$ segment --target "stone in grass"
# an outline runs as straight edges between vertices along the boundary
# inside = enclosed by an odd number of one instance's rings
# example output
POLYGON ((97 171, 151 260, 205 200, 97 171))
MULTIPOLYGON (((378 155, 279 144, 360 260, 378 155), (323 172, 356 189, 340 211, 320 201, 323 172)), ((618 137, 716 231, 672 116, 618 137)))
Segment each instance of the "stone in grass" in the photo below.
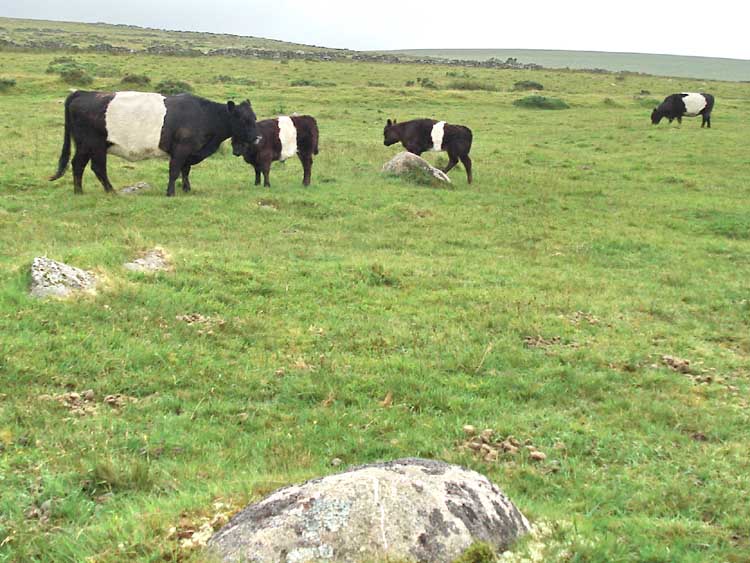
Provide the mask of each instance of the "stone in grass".
POLYGON ((505 495, 483 475, 461 467, 431 460, 409 458, 357 467, 344 472, 280 489, 237 514, 208 541, 209 550, 224 563, 250 562, 255 563, 355 562, 397 560, 437 563, 449 563, 477 542, 485 542, 500 552, 530 530, 528 521, 505 495))
POLYGON ((141 191, 151 189, 151 187, 148 183, 144 182, 138 182, 130 186, 125 187, 119 190, 119 194, 132 194, 137 193, 141 191))
POLYGON ((94 293, 97 281, 96 276, 90 272, 44 257, 35 257, 32 263, 31 270, 31 281, 30 294, 34 297, 42 298, 51 297, 57 297, 64 298, 78 292, 85 292, 94 293))
POLYGON ((124 264, 125 268, 132 271, 147 273, 162 271, 168 271, 171 267, 171 262, 168 253, 160 247, 156 247, 147 251, 140 257, 130 262, 124 264))
POLYGON ((384 164, 382 171, 385 173, 414 179, 417 183, 433 183, 436 179, 438 182, 451 183, 450 178, 441 170, 432 166, 423 158, 407 151, 403 151, 395 155, 391 160, 384 164))

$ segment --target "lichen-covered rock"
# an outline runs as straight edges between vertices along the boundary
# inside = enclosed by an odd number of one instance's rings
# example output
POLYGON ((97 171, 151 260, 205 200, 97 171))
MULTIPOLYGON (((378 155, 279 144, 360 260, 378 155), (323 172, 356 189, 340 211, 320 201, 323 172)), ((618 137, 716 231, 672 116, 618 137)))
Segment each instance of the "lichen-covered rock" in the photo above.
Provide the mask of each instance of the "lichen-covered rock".
POLYGON ((384 164, 382 171, 386 173, 400 176, 412 174, 422 175, 426 179, 435 179, 442 182, 451 183, 451 181, 445 173, 429 164, 426 160, 410 152, 404 151, 395 155, 391 160, 384 164))
POLYGON ((357 562, 392 559, 436 563, 449 563, 476 541, 486 542, 501 551, 530 529, 528 521, 505 495, 485 477, 474 471, 437 461, 410 458, 356 467, 348 471, 280 489, 258 503, 249 506, 239 513, 211 538, 208 548, 225 563, 256 563, 357 562))
POLYGON ((44 257, 35 257, 32 263, 31 270, 31 283, 30 294, 35 297, 66 297, 76 292, 94 292, 97 280, 93 273, 44 257))
POLYGON ((166 271, 170 269, 171 265, 169 257, 166 251, 159 246, 147 251, 140 257, 130 262, 124 264, 124 267, 129 270, 146 273, 161 271, 166 271))
POLYGON ((119 194, 133 194, 142 191, 147 190, 152 188, 148 183, 144 182, 138 182, 130 186, 125 187, 119 190, 119 194))

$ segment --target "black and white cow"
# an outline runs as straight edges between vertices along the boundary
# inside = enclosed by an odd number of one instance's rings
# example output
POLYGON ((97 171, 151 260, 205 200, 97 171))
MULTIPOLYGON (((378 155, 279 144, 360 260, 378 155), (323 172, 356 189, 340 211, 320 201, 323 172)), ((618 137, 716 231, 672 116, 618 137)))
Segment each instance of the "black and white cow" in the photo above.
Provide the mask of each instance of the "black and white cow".
POLYGON ((461 125, 453 125, 431 119, 418 119, 400 123, 388 119, 384 131, 384 143, 387 147, 400 141, 407 151, 420 156, 424 151, 447 151, 449 158, 449 163, 443 171, 447 173, 461 160, 466 170, 468 184, 472 182, 472 162, 469 156, 472 143, 472 133, 469 128, 461 125))
POLYGON ((245 161, 253 166, 255 171, 255 186, 260 184, 261 173, 263 174, 265 187, 270 187, 269 175, 272 161, 284 161, 297 153, 303 167, 303 186, 309 186, 311 179, 311 172, 313 161, 312 156, 318 154, 318 145, 319 133, 316 120, 311 115, 301 116, 282 116, 257 122, 257 129, 259 138, 251 142, 233 137, 232 142, 234 156, 243 156, 245 161))
POLYGON ((658 124, 662 118, 668 118, 670 123, 676 118, 680 124, 683 116, 694 117, 698 115, 702 116, 702 127, 706 126, 711 128, 711 114, 714 104, 714 99, 713 95, 705 93, 677 93, 667 96, 661 104, 652 111, 651 118, 652 124, 658 124))
POLYGON ((166 96, 156 93, 130 92, 95 92, 77 91, 70 94, 65 101, 65 126, 64 141, 57 171, 49 180, 55 181, 64 175, 70 158, 71 136, 75 144, 75 154, 72 160, 74 193, 82 193, 82 175, 88 162, 107 193, 114 190, 107 176, 107 155, 111 154, 133 161, 151 158, 169 158, 169 181, 166 196, 174 196, 176 179, 182 175, 182 189, 186 192, 190 190, 189 174, 191 166, 197 164, 215 152, 224 140, 233 136, 239 139, 256 138, 256 120, 249 101, 236 105, 231 101, 221 104, 188 94, 166 96), (234 120, 229 116, 241 110, 243 120, 234 120))

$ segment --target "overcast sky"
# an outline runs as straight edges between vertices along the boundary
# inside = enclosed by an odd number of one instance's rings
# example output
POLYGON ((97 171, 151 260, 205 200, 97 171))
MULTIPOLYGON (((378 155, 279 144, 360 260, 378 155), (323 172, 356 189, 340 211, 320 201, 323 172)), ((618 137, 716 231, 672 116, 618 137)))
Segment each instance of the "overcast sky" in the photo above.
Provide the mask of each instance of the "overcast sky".
POLYGON ((353 0, 281 0, 269 1, 247 0, 131 0, 116 2, 105 0, 0 0, 0 16, 71 21, 118 23, 167 29, 222 32, 271 38, 301 43, 361 50, 414 48, 509 48, 584 50, 675 54, 750 59, 748 32, 750 5, 746 0, 681 1, 669 0, 632 0, 621 2, 602 0, 514 0, 482 2, 473 0, 415 2, 407 0, 376 0, 365 2, 353 0))

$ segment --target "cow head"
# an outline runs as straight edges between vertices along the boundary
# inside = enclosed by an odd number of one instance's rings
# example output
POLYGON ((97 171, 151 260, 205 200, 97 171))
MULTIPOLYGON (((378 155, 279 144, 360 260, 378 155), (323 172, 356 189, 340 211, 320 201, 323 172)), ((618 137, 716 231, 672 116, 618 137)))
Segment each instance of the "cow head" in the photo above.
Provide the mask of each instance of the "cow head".
POLYGON ((232 136, 231 140, 234 156, 241 156, 248 152, 253 145, 258 143, 260 139, 256 125, 256 115, 253 110, 249 100, 247 100, 237 105, 232 101, 227 101, 227 108, 229 112, 232 136))
POLYGON ((400 130, 398 126, 397 128, 396 120, 391 121, 389 118, 384 129, 384 145, 387 146, 393 145, 401 140, 400 135, 400 130))
MULTIPOLYGON (((665 111, 660 107, 655 107, 651 114, 651 121, 653 125, 658 124, 665 115, 665 111)), ((671 118, 670 121, 671 123, 671 118)))

